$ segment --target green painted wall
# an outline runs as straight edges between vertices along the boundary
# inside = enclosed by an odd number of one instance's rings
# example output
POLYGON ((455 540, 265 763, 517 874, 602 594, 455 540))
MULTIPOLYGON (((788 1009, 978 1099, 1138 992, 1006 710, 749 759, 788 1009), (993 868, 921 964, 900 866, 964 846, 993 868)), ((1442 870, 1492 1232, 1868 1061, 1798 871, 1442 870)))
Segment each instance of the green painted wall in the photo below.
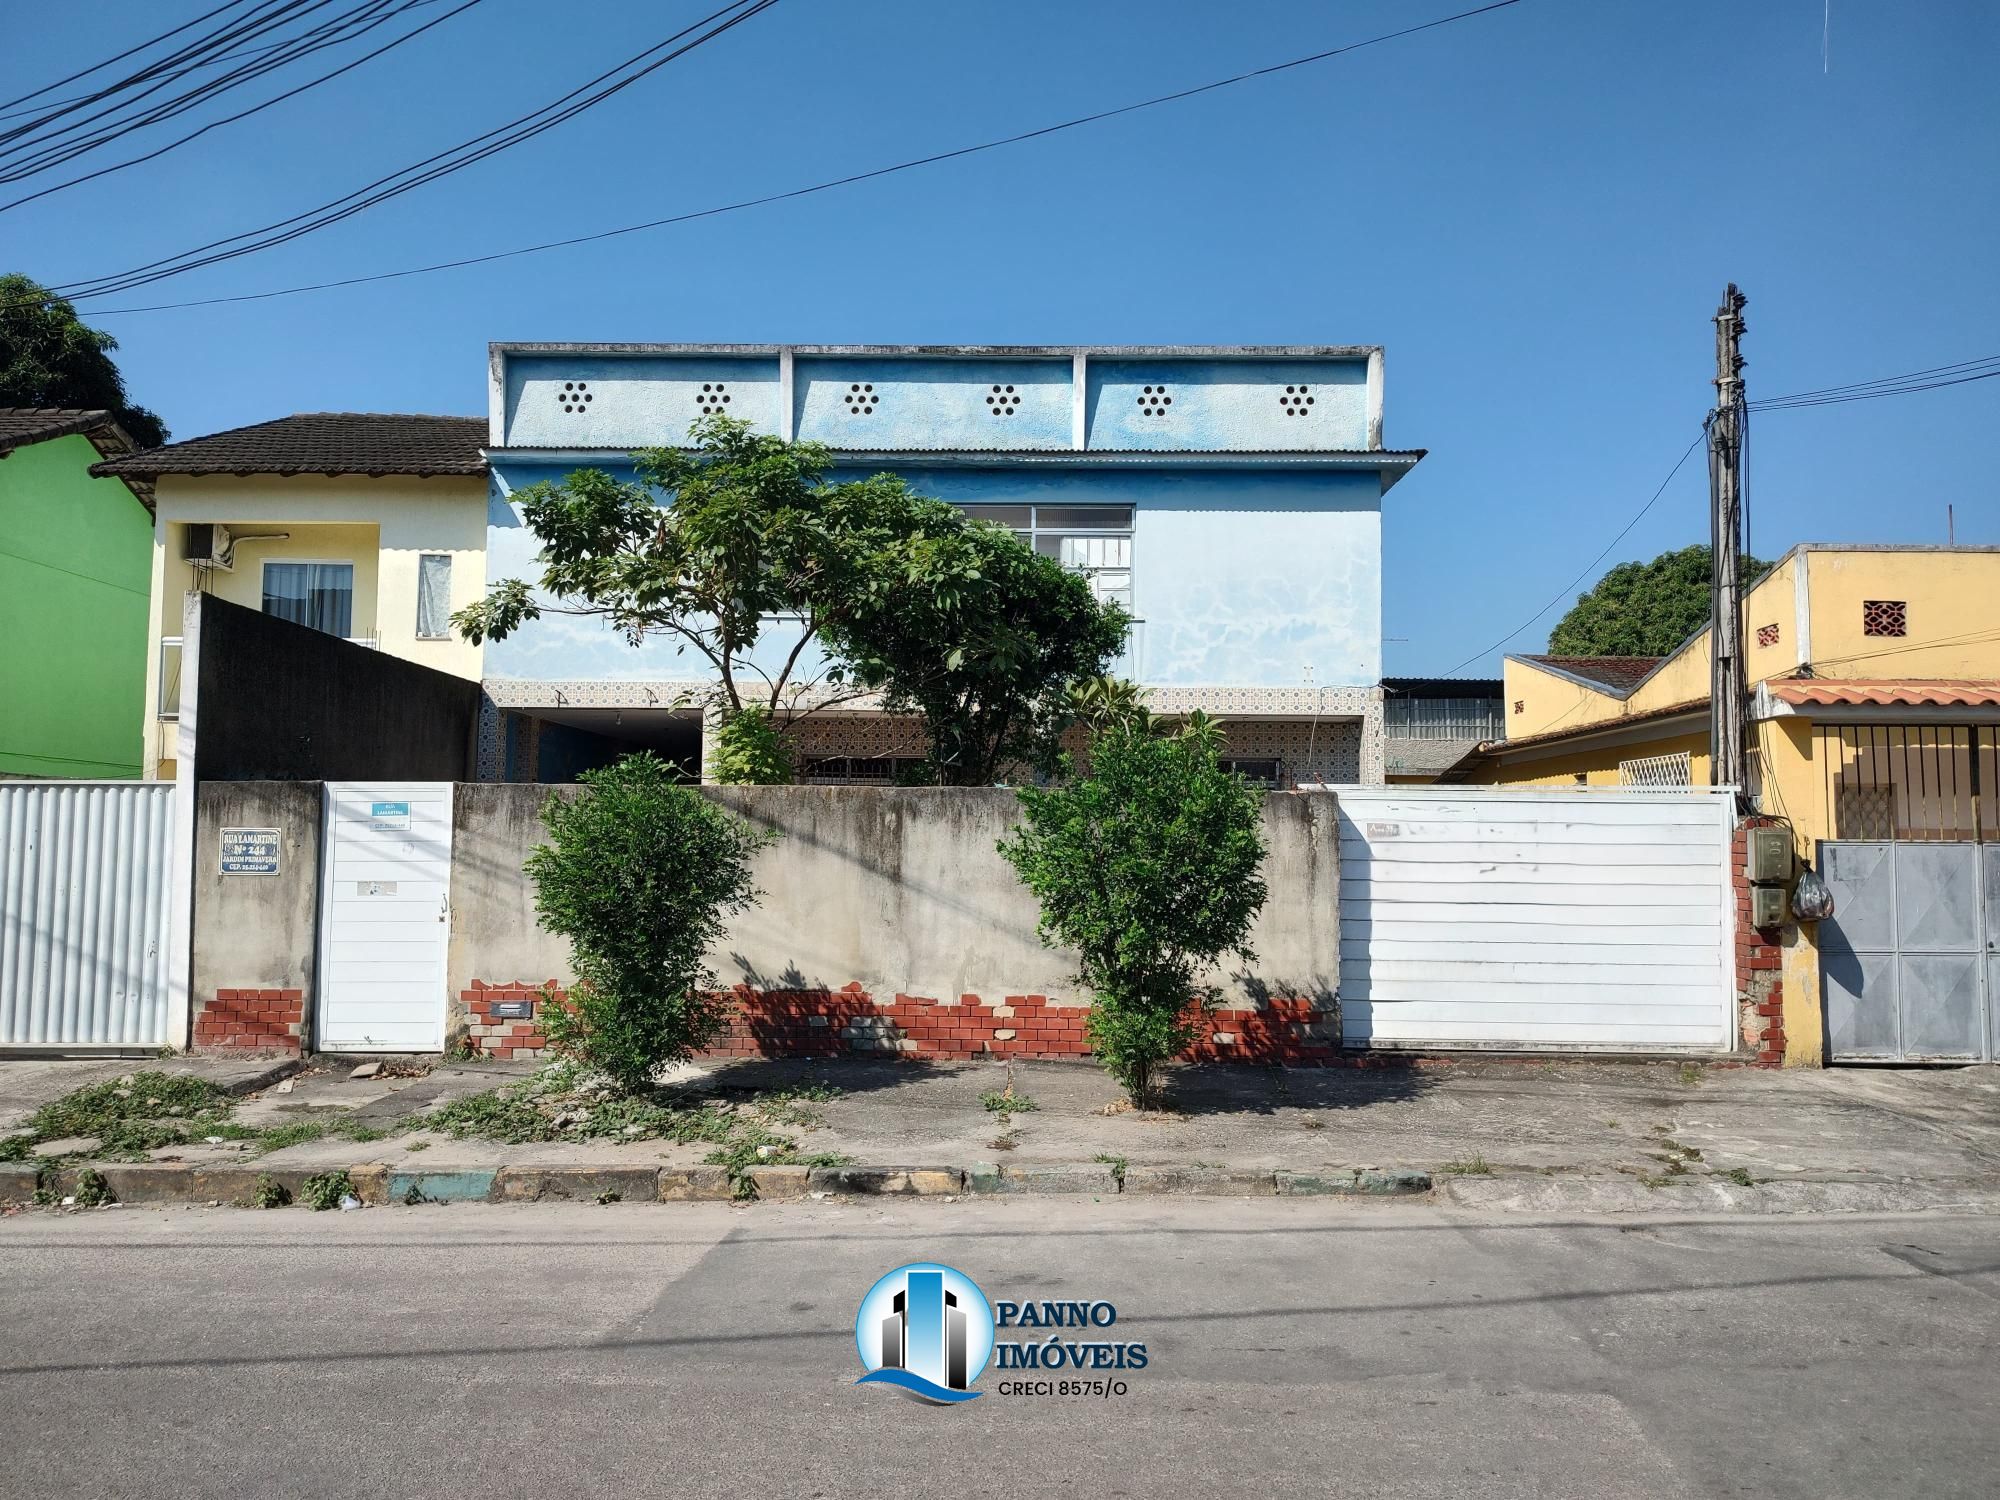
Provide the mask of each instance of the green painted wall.
POLYGON ((147 631, 153 525, 147 510, 119 480, 91 478, 87 469, 101 457, 87 437, 75 435, 16 449, 0 460, 0 775, 91 778, 137 777, 141 770, 147 631))

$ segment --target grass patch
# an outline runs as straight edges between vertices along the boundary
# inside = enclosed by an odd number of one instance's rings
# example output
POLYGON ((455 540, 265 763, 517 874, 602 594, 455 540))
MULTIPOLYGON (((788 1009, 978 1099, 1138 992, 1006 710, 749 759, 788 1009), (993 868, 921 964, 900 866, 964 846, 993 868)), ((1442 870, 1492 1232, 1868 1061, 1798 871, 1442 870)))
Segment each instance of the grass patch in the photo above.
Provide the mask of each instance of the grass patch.
POLYGON ((23 1160, 36 1143, 75 1137, 95 1137, 101 1144, 91 1155, 105 1160, 143 1160, 152 1150, 190 1143, 229 1129, 232 1101, 224 1091, 202 1079, 145 1069, 107 1082, 83 1087, 41 1107, 25 1123, 31 1135, 10 1138, 25 1144, 11 1147, 23 1160))
POLYGON ((1005 1090, 986 1091, 981 1096, 981 1104, 987 1111, 1005 1115, 1015 1113, 1036 1112, 1040 1106, 1031 1096, 1015 1093, 1011 1080, 1005 1090))
POLYGON ((1703 1080, 1706 1071, 1701 1065, 1691 1062, 1684 1062, 1679 1065, 1678 1076, 1680 1083, 1686 1087, 1697 1087, 1703 1080))
POLYGON ((1756 1185, 1755 1180, 1747 1168, 1739 1166, 1717 1174, 1738 1186, 1748 1188, 1756 1185))
POLYGON ((1106 1153, 1099 1153, 1092 1159, 1097 1163, 1110 1166, 1115 1180, 1122 1186, 1130 1162, 1125 1156, 1106 1153))
POLYGON ((1437 1169, 1444 1175, 1492 1175, 1492 1168, 1481 1153, 1475 1152, 1470 1158, 1456 1158, 1437 1169))
POLYGON ((714 1097, 661 1088, 628 1095, 570 1063, 558 1062, 526 1081, 462 1097, 423 1118, 420 1127, 462 1139, 479 1139, 511 1144, 562 1141, 659 1141, 712 1147, 704 1161, 727 1168, 740 1198, 754 1195, 747 1173, 758 1165, 834 1166, 847 1164, 845 1156, 800 1153, 797 1141, 773 1127, 808 1125, 818 1120, 810 1106, 839 1096, 840 1090, 824 1085, 802 1085, 767 1091, 743 1091, 743 1097, 714 1097))

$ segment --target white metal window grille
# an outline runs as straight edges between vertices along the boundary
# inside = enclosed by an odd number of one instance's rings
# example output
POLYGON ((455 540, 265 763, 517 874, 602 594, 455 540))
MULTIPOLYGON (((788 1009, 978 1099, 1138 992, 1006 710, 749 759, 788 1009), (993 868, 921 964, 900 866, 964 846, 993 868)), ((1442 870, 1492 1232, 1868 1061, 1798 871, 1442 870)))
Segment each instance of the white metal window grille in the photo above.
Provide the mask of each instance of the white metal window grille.
POLYGON ((991 521, 1009 527, 1027 546, 1087 575, 1099 600, 1117 603, 1130 611, 1133 606, 1133 510, 1132 506, 1042 505, 967 505, 961 507, 969 518, 991 521))
POLYGON ((1642 788, 1685 788, 1692 785, 1690 752, 1623 760, 1619 764, 1620 784, 1627 787, 1642 788))
POLYGON ((820 785, 866 785, 889 786, 901 784, 902 779, 924 763, 918 757, 821 757, 810 759, 805 763, 801 777, 803 784, 820 785))
POLYGON ((450 619, 451 557, 447 554, 420 554, 419 569, 416 634, 419 639, 449 639, 451 632, 450 619))

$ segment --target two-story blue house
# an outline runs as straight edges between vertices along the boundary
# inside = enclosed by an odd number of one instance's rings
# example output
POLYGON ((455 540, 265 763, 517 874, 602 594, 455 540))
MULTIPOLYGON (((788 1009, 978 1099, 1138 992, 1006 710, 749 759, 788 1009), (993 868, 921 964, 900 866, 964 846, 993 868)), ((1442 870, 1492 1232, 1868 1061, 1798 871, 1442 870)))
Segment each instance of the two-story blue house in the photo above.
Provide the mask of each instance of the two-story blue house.
MULTIPOLYGON (((1026 542, 1082 570, 1138 619, 1120 671, 1145 686, 1156 712, 1203 708, 1224 720, 1232 756, 1246 772, 1279 785, 1384 781, 1381 675, 1381 512, 1384 495, 1424 454, 1382 446, 1383 358, 1380 347, 823 346, 497 343, 490 350, 488 580, 537 577, 536 542, 510 498, 518 489, 590 464, 619 469, 632 449, 680 441, 697 416, 719 410, 789 439, 815 439, 837 451, 841 473, 899 472, 918 490, 1014 528, 1026 542)), ((480 775, 493 779, 558 781, 638 744, 693 761, 701 744, 697 664, 665 644, 630 647, 596 619, 549 615, 485 650, 480 775)), ((860 706, 814 715, 799 727, 797 751, 808 780, 886 780, 923 749, 917 727, 860 706)))

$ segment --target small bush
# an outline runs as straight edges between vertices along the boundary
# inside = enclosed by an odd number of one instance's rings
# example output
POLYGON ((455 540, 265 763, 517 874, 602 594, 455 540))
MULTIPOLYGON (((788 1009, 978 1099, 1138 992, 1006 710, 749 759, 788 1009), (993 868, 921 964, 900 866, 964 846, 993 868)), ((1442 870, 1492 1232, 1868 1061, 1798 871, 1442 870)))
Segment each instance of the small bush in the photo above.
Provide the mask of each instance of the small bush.
POLYGON ((78 1207, 95 1207, 118 1201, 104 1176, 94 1168, 84 1168, 78 1174, 74 1195, 78 1207))
POLYGON ((268 1173, 261 1173, 254 1184, 252 1199, 254 1206, 260 1209, 277 1209, 288 1205, 293 1200, 290 1191, 268 1173))
POLYGON ((795 773, 789 749, 767 708, 747 707, 730 715, 718 728, 711 769, 716 781, 722 784, 781 785, 793 783, 795 773))
POLYGON ((724 917, 753 905, 756 895, 749 871, 750 856, 768 838, 678 780, 676 770, 648 752, 583 775, 584 793, 574 800, 551 796, 542 812, 551 839, 527 860, 542 925, 569 940, 577 980, 566 1005, 546 1005, 542 1018, 551 1048, 603 1072, 628 1092, 644 1089, 660 1066, 684 1059, 710 1041, 722 1023, 722 1004, 703 956, 724 931, 724 917))
MULTIPOLYGON (((1259 793, 1220 767, 1221 730, 1198 712, 1178 732, 1160 733, 1140 716, 1116 716, 1092 744, 1090 774, 1051 789, 1021 789, 1024 821, 998 848, 1042 905, 1040 934, 1046 946, 1075 948, 1081 956, 1080 979, 1093 995, 1087 1033, 1101 1062, 1142 1108, 1153 1103, 1156 1070, 1192 1042, 1214 997, 1196 987, 1196 974, 1229 953, 1249 959, 1248 931, 1265 898, 1259 793)), ((1075 763, 1065 757, 1064 774, 1074 777, 1075 763)))
POLYGON ((343 1169, 312 1175, 301 1184, 301 1197, 303 1202, 315 1211, 328 1211, 338 1208, 343 1197, 354 1196, 353 1185, 347 1172, 343 1169))

